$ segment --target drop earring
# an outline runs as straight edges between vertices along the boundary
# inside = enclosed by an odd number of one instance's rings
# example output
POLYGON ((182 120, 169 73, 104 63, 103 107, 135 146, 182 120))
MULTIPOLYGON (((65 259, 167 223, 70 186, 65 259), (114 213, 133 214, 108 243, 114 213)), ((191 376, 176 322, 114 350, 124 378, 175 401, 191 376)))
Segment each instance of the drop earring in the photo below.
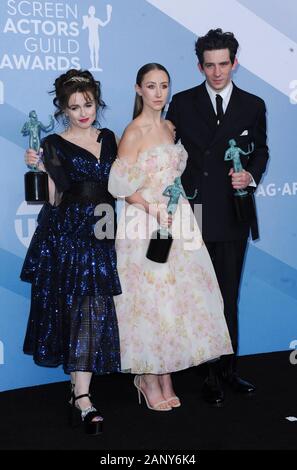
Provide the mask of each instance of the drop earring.
POLYGON ((63 116, 63 124, 66 131, 69 129, 70 119, 69 121, 69 116, 65 114, 63 116))

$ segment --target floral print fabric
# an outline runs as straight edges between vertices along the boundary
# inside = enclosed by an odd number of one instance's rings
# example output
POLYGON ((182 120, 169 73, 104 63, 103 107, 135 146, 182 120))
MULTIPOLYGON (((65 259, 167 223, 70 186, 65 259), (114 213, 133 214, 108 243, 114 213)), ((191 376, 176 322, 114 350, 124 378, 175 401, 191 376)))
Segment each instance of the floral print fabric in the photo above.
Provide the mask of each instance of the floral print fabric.
MULTIPOLYGON (((207 250, 203 242, 199 228, 187 199, 180 196, 177 210, 173 218, 172 231, 174 238, 168 260, 163 265, 146 259, 146 254, 151 235, 158 225, 155 217, 126 202, 121 214, 118 227, 116 244, 118 268, 123 293, 115 298, 120 334, 121 362, 123 371, 139 374, 145 373, 162 374, 184 369, 233 352, 228 331, 223 312, 223 302, 214 270, 207 250)), ((109 180, 109 191, 115 196, 128 196, 138 191, 144 199, 153 204, 167 206, 168 198, 162 195, 164 189, 183 173, 186 164, 187 154, 183 146, 179 143, 156 146, 140 154, 136 163, 132 165, 123 158, 116 160, 112 167, 109 180)))

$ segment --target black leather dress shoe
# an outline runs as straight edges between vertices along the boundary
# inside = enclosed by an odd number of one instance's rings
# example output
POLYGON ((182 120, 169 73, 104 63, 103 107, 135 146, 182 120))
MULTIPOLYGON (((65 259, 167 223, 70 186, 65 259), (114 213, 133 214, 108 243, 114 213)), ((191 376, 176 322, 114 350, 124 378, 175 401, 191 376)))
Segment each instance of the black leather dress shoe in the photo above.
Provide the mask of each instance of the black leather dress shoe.
POLYGON ((240 393, 247 394, 254 392, 255 392, 256 388, 253 384, 240 378, 237 374, 232 374, 232 375, 223 377, 224 382, 225 382, 231 387, 233 391, 240 393))
POLYGON ((225 398, 224 393, 224 391, 220 382, 219 379, 213 380, 208 377, 204 382, 202 389, 202 395, 204 400, 208 403, 212 405, 219 406, 222 404, 225 398))

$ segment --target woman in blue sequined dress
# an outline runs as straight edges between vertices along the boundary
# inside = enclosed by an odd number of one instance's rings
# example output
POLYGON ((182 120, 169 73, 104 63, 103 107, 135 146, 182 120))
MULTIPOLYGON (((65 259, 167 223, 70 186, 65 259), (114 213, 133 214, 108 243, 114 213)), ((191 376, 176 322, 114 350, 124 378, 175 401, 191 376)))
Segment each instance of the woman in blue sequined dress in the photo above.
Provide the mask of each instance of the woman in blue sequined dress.
POLYGON ((54 117, 66 119, 68 124, 64 133, 48 135, 42 142, 43 154, 43 163, 39 163, 35 152, 30 148, 26 153, 26 164, 38 165, 38 169, 49 173, 50 202, 44 205, 38 217, 38 224, 26 256, 20 278, 32 284, 31 307, 24 345, 24 352, 32 355, 38 365, 51 367, 63 365, 64 371, 71 374, 72 393, 71 397, 72 419, 79 411, 79 419, 85 423, 87 433, 96 434, 101 431, 103 418, 90 401, 89 389, 92 373, 101 374, 121 371, 118 327, 113 297, 122 293, 116 267, 116 256, 114 244, 115 200, 107 190, 109 171, 118 151, 114 133, 107 129, 98 129, 94 127, 98 111, 105 105, 101 99, 100 85, 88 71, 78 71, 72 69, 55 80, 54 103, 57 109, 54 117))

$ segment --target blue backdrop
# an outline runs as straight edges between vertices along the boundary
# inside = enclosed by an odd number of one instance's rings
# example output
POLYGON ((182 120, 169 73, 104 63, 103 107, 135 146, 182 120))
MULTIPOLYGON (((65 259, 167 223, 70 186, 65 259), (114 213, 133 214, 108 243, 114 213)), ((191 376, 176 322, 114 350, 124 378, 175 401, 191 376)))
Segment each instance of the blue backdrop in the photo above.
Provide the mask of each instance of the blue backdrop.
POLYGON ((105 0, 70 0, 52 1, 0 0, 0 144, 1 152, 0 167, 1 217, 0 251, 0 390, 4 390, 66 379, 61 369, 49 369, 36 366, 30 357, 22 354, 22 346, 29 310, 30 286, 19 281, 19 274, 25 253, 34 229, 39 207, 27 205, 24 201, 23 175, 25 171, 23 156, 29 141, 19 133, 31 110, 35 108, 41 121, 47 124, 49 114, 53 112, 52 99, 47 93, 56 77, 70 67, 90 68, 103 85, 103 97, 108 106, 101 124, 114 130, 119 136, 131 118, 136 71, 146 62, 161 62, 171 72, 173 93, 200 83, 203 78, 198 71, 194 51, 195 38, 214 26, 235 32, 241 46, 239 53, 239 65, 234 78, 238 86, 262 97, 267 103, 269 143, 271 159, 264 179, 257 192, 257 204, 260 223, 260 241, 250 243, 244 271, 240 302, 240 355, 290 349, 290 343, 297 337, 296 241, 297 149, 297 31, 296 27, 297 7, 295 0, 239 0, 182 0, 112 0, 109 8, 105 0), (96 42, 100 53, 91 55, 96 42))

